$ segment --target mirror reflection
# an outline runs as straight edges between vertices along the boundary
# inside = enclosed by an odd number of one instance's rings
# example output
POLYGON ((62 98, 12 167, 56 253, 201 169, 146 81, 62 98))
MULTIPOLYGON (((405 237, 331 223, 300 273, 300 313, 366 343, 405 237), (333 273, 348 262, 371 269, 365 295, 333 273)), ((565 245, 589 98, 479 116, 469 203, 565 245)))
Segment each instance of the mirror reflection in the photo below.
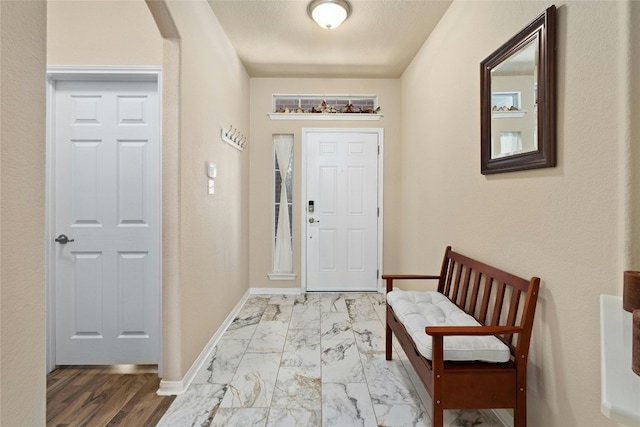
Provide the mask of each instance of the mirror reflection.
POLYGON ((496 159, 517 154, 532 152, 538 150, 537 113, 537 105, 538 35, 505 60, 491 70, 491 159, 496 159))

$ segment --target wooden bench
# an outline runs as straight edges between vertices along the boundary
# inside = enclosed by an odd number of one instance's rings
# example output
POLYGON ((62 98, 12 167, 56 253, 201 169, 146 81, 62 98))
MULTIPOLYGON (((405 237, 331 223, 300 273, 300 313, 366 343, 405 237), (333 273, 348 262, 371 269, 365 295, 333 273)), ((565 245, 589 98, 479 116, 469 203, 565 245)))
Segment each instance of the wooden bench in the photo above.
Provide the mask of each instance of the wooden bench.
POLYGON ((394 281, 401 280, 432 279, 438 280, 437 291, 479 322, 481 326, 426 326, 425 331, 432 339, 432 361, 421 355, 412 337, 387 301, 386 360, 392 360, 392 331, 432 398, 432 408, 433 426, 438 427, 443 425, 443 410, 448 409, 471 409, 512 408, 514 412, 514 426, 519 427, 526 425, 527 360, 540 279, 536 277, 526 280, 452 251, 450 247, 446 247, 440 276, 424 275, 383 275, 388 293, 393 290, 394 281), (493 363, 477 361, 445 361, 443 341, 448 336, 483 336, 494 335, 510 348, 510 361, 503 363, 493 363))

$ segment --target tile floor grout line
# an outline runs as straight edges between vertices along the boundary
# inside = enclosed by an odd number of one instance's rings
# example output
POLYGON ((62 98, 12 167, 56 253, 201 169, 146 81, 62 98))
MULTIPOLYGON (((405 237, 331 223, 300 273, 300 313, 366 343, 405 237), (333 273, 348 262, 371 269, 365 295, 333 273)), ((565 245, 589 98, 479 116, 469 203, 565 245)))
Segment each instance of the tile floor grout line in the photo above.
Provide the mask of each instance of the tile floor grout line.
MULTIPOLYGON (((280 371, 282 367, 282 363, 284 355, 284 349, 286 345, 286 341, 289 335, 290 328, 293 314, 293 308, 291 315, 287 324, 287 330, 285 334, 285 339, 283 343, 283 346, 280 353, 280 360, 278 365, 278 369, 276 374, 276 378, 272 395, 267 408, 267 418, 266 422, 268 425, 271 415, 272 405, 278 383, 278 379, 280 375, 280 371)), ((295 306, 295 296, 294 299, 294 303, 291 307, 295 306)))

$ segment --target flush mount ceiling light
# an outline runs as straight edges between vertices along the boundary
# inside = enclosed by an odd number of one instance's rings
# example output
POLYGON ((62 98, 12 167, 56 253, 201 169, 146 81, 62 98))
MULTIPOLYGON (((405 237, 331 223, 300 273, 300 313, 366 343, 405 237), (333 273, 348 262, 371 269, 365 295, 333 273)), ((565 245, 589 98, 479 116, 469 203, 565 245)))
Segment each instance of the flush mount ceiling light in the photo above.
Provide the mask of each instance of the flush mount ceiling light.
POLYGON ((309 3, 307 10, 308 13, 311 18, 322 27, 328 29, 333 29, 339 26, 351 13, 351 5, 345 0, 314 0, 309 3))

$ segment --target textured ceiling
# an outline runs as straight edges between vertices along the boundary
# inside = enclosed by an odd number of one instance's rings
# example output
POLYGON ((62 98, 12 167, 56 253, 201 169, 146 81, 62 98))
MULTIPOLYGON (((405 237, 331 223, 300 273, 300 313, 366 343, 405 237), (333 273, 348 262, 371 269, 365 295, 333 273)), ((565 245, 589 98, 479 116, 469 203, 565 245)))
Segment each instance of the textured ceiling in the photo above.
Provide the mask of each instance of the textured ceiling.
POLYGON ((210 5, 251 77, 327 77, 356 78, 398 78, 418 51, 449 6, 450 1, 415 0, 350 0, 353 14, 339 27, 332 30, 323 29, 310 19, 306 10, 308 2, 303 0, 208 0, 210 5))

